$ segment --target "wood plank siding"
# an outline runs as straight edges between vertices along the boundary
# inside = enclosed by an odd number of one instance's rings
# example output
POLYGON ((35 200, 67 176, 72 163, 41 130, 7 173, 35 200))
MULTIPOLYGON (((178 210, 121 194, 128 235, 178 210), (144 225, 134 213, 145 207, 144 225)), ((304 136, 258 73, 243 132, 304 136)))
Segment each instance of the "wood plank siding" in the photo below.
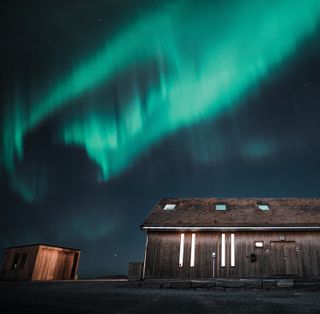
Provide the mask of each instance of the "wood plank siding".
POLYGON ((8 280, 57 280, 76 279, 80 254, 80 250, 52 246, 48 245, 40 244, 36 245, 23 246, 6 249, 6 257, 3 269, 1 273, 1 279, 8 280))
POLYGON ((145 255, 144 278, 197 278, 224 277, 261 277, 284 276, 319 276, 320 258, 320 199, 314 198, 164 198, 157 203, 140 227, 147 232, 147 246, 145 255), (183 250, 180 246, 180 239, 184 241, 183 250), (192 243, 195 238, 194 251, 192 243))
POLYGON ((285 276, 319 276, 320 254, 320 231, 265 231, 225 232, 225 267, 221 267, 221 246, 222 232, 201 231, 193 232, 184 232, 184 242, 183 265, 179 268, 180 236, 182 232, 158 231, 149 231, 145 263, 145 278, 209 278, 213 276, 213 272, 215 277, 262 277, 285 276), (190 267, 191 251, 191 241, 192 233, 195 233, 195 262, 194 267, 190 267), (235 266, 231 268, 231 236, 233 232, 235 240, 235 266), (263 242, 263 247, 255 247, 256 241, 263 242), (215 265, 213 270, 213 251, 215 255, 215 265))
POLYGON ((75 279, 75 275, 78 267, 79 253, 72 250, 62 248, 52 247, 42 247, 39 252, 37 260, 32 277, 32 280, 60 280, 75 279))
POLYGON ((24 246, 26 247, 21 247, 8 249, 4 252, 6 252, 4 265, 1 274, 1 279, 12 280, 30 280, 32 276, 33 271, 35 262, 37 257, 39 247, 35 246, 24 246), (22 264, 22 258, 26 260, 22 264))
POLYGON ((138 280, 142 279, 143 273, 143 263, 141 262, 131 262, 129 263, 128 274, 128 279, 131 280, 138 280))

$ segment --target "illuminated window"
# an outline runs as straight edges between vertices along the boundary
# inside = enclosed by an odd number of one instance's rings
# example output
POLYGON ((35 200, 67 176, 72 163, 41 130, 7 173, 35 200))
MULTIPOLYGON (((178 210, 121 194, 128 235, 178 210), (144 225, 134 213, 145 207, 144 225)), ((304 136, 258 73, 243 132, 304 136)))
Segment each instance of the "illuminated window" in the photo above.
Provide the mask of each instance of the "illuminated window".
POLYGON ((186 235, 182 234, 180 236, 180 246, 179 261, 179 267, 183 267, 183 263, 184 249, 184 236, 186 235))
POLYGON ((231 267, 235 267, 235 235, 233 234, 231 234, 231 267))
POLYGON ((195 261, 195 235, 193 232, 192 237, 191 248, 191 252, 190 267, 194 267, 195 261))
POLYGON ((216 204, 215 208, 216 208, 217 211, 223 211, 227 210, 227 208, 226 204, 216 204))
POLYGON ((265 204, 260 204, 262 205, 258 205, 258 208, 262 211, 266 211, 270 210, 269 206, 265 204))
POLYGON ((255 247, 258 248, 263 248, 264 244, 262 241, 256 241, 255 243, 255 247))
POLYGON ((226 265, 226 258, 225 243, 225 234, 222 234, 221 241, 221 267, 225 267, 226 265))
POLYGON ((164 208, 162 209, 165 210, 172 210, 177 206, 174 204, 166 204, 164 208))

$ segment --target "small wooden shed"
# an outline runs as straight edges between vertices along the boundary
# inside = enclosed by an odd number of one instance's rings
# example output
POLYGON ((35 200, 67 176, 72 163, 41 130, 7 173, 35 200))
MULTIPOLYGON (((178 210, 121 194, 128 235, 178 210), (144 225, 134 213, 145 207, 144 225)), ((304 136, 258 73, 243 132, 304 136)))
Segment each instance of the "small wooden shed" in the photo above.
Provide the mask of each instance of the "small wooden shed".
POLYGON ((297 199, 293 198, 281 199, 258 199, 204 198, 202 199, 162 199, 154 208, 141 227, 146 233, 146 245, 143 269, 143 278, 148 279, 163 278, 172 279, 227 277, 257 277, 320 276, 320 199, 297 199))
POLYGON ((9 247, 5 249, 5 260, 1 276, 2 280, 69 280, 77 279, 77 273, 80 255, 81 250, 71 248, 61 247, 44 244, 33 244, 23 246, 9 247))

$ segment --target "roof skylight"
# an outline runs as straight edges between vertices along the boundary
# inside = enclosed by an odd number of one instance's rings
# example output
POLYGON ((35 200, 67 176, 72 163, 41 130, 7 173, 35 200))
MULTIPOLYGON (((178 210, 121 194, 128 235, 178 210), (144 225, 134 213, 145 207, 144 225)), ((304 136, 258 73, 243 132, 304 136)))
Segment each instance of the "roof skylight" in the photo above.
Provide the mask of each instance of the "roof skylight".
POLYGON ((258 205, 258 208, 262 211, 266 211, 270 210, 269 206, 266 204, 262 204, 258 205))
POLYGON ((226 204, 216 204, 215 209, 218 211, 223 211, 227 210, 227 208, 226 204))
POLYGON ((166 204, 163 209, 164 210, 173 210, 176 206, 176 204, 166 204))

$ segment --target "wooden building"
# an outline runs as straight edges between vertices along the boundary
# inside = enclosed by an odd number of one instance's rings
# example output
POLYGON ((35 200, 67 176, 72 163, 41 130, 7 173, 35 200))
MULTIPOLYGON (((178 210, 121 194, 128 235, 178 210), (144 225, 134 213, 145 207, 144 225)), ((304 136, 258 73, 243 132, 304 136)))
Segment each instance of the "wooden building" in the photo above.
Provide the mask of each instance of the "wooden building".
POLYGON ((143 272, 143 279, 160 278, 173 278, 177 279, 196 278, 229 277, 319 276, 320 276, 320 199, 226 199, 209 198, 205 199, 163 199, 154 208, 141 227, 146 233, 146 245, 143 272))
POLYGON ((141 262, 131 262, 129 263, 128 272, 128 280, 140 280, 142 279, 143 271, 143 263, 141 262))
POLYGON ((72 280, 77 278, 77 273, 80 255, 80 250, 76 249, 54 246, 43 244, 33 244, 24 246, 10 247, 5 249, 6 254, 3 269, 1 273, 1 279, 4 280, 72 280))

